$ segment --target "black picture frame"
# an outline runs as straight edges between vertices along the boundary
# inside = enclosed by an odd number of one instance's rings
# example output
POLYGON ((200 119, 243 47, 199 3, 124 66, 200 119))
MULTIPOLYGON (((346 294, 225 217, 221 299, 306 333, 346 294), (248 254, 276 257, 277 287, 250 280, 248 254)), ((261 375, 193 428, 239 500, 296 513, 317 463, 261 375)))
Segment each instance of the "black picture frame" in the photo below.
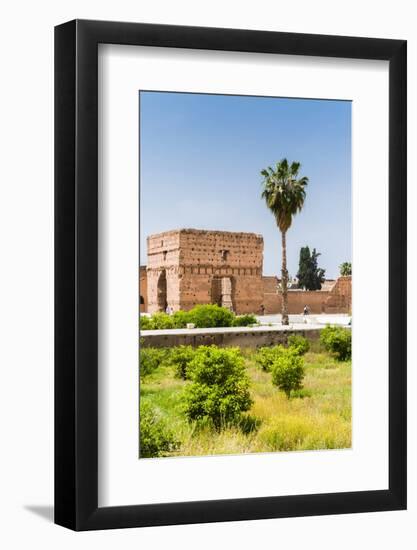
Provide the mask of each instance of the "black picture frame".
POLYGON ((97 21, 74 20, 55 27, 55 393, 55 523, 76 530, 86 530, 269 518, 396 510, 406 509, 406 41, 214 28, 206 28, 97 21), (315 494, 109 507, 98 507, 98 288, 98 44, 119 44, 345 58, 384 60, 389 62, 389 423, 389 489, 328 494, 315 494))

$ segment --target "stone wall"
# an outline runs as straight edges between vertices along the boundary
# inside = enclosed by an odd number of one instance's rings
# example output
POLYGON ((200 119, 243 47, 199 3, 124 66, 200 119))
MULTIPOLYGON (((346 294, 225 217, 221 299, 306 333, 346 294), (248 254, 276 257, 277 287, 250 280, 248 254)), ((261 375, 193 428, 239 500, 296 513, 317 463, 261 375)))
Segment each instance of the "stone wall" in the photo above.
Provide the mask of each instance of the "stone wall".
POLYGON ((307 305, 310 310, 310 313, 315 314, 320 314, 325 312, 325 301, 329 295, 329 291, 314 291, 290 290, 288 293, 288 306, 290 314, 302 314, 305 306, 307 305))
POLYGON ((281 312, 281 307, 282 301, 281 294, 277 291, 279 283, 279 279, 275 276, 262 276, 263 290, 263 304, 265 309, 264 312, 266 314, 272 314, 276 313, 281 312))
MULTIPOLYGON (((324 305, 329 293, 325 291, 314 291, 288 290, 288 310, 289 314, 299 314, 303 313, 304 306, 307 305, 310 309, 311 313, 322 313, 324 310, 324 305)), ((277 277, 269 276, 263 278, 264 300, 265 314, 274 314, 281 313, 282 305, 282 297, 278 287, 279 281, 277 277)))
POLYGON ((147 239, 147 252, 148 262, 147 266, 148 288, 148 312, 153 313, 157 311, 165 311, 168 304, 174 310, 180 309, 179 300, 179 279, 180 235, 178 231, 172 231, 150 236, 147 239))
MULTIPOLYGON (((293 290, 288 290, 288 312, 291 314, 301 314, 306 304, 310 308, 310 312, 314 314, 329 313, 349 313, 351 310, 351 277, 339 277, 328 290, 313 291, 293 290)), ((282 303, 281 293, 277 290, 279 282, 278 277, 263 277, 264 300, 265 314, 272 314, 281 313, 282 303)), ((329 288, 329 285, 324 288, 329 288)))
POLYGON ((181 229, 148 237, 148 309, 150 313, 163 310, 168 306, 175 312, 179 309, 188 310, 199 304, 217 303, 232 309, 237 313, 260 312, 263 295, 262 275, 263 259, 263 237, 252 233, 241 233, 188 229, 181 229))
POLYGON ((140 266, 139 273, 139 291, 140 313, 148 311, 147 285, 147 270, 146 266, 140 266))
POLYGON ((150 330, 141 332, 141 341, 143 346, 148 347, 155 347, 159 348, 183 345, 190 345, 194 347, 201 345, 216 345, 222 347, 232 347, 234 346, 242 348, 248 347, 252 348, 282 344, 286 345, 289 334, 297 334, 305 337, 312 341, 319 339, 321 329, 316 328, 312 329, 283 330, 269 329, 266 326, 265 329, 254 329, 246 328, 236 329, 232 331, 227 329, 223 331, 216 329, 216 331, 204 330, 187 331, 185 330, 166 330, 161 334, 149 334, 150 330))
POLYGON ((340 276, 330 292, 325 304, 325 313, 351 313, 352 305, 352 280, 351 276, 340 276))
MULTIPOLYGON (((215 303, 231 309, 237 314, 250 313, 261 314, 263 305, 265 314, 281 313, 282 298, 278 290, 279 279, 275 276, 263 276, 263 236, 252 233, 232 232, 189 229, 180 229, 149 236, 147 240, 148 256, 148 265, 140 267, 140 285, 142 298, 141 311, 153 312, 166 310, 168 306, 173 311, 190 309, 199 304, 208 304, 215 303)), ((324 290, 316 291, 288 290, 288 305, 290 314, 301 314, 306 304, 314 314, 327 313, 349 313, 351 309, 351 277, 339 277, 330 288, 328 281, 324 290)))

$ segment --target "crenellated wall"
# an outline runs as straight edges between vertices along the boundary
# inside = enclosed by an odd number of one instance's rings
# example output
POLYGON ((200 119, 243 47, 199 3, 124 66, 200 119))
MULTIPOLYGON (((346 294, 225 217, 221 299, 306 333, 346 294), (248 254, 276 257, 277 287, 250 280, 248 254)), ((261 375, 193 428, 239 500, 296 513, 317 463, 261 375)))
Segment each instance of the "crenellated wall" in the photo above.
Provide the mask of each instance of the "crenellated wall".
POLYGON ((252 233, 199 230, 191 229, 181 229, 150 236, 147 241, 148 247, 148 309, 150 313, 163 310, 168 306, 174 311, 181 309, 188 310, 199 304, 217 303, 231 308, 238 313, 260 312, 263 295, 262 275, 263 259, 263 237, 252 233), (227 296, 223 293, 229 288, 227 296))
MULTIPOLYGON (((147 240, 148 258, 148 265, 140 268, 140 292, 145 301, 141 306, 141 312, 165 311, 168 306, 171 311, 188 310, 199 304, 208 304, 215 303, 231 309, 237 314, 250 313, 281 314, 282 299, 279 290, 279 279, 275 276, 263 276, 263 237, 254 233, 232 232, 189 229, 180 229, 149 236, 147 240)), ((351 277, 339 277, 334 283, 328 282, 325 290, 315 291, 288 290, 288 306, 290 314, 302 313, 306 305, 312 314, 329 313, 349 313, 351 309, 351 277)))

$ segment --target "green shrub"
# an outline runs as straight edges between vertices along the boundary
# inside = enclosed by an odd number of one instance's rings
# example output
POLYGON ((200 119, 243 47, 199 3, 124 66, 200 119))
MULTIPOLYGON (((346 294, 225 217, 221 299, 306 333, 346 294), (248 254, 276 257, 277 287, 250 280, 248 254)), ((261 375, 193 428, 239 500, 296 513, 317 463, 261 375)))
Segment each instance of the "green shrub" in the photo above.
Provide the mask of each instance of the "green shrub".
POLYGON ((303 358, 295 351, 289 348, 273 362, 271 370, 272 374, 272 383, 284 392, 289 400, 291 395, 291 391, 300 390, 303 388, 302 382, 305 375, 304 362, 303 358))
POLYGON ((285 352, 285 348, 281 345, 270 347, 262 347, 258 349, 254 356, 255 362, 260 366, 262 370, 266 372, 270 372, 272 365, 277 358, 284 352, 285 352))
POLYGON ((195 349, 191 346, 181 345, 170 349, 169 363, 175 367, 175 373, 178 378, 187 379, 187 371, 189 364, 193 359, 195 354, 195 349))
POLYGON ((140 347, 139 354, 139 365, 140 377, 141 379, 150 374, 154 372, 160 365, 166 361, 168 353, 166 349, 162 348, 150 348, 140 347))
POLYGON ((188 312, 190 320, 189 322, 194 323, 196 328, 231 327, 234 318, 234 314, 226 308, 213 304, 208 304, 206 305, 198 305, 188 312))
POLYGON ((351 330, 338 326, 332 326, 328 325, 321 331, 320 338, 320 342, 328 352, 332 353, 335 357, 337 359, 341 361, 347 360, 351 358, 351 330))
POLYGON ((141 315, 140 318, 140 330, 149 330, 153 329, 153 324, 151 318, 147 316, 143 315, 141 315))
POLYGON ((141 403, 140 408, 140 458, 160 457, 168 455, 178 448, 179 443, 168 428, 165 423, 158 415, 155 409, 146 403, 141 403))
POLYGON ((157 312, 152 315, 151 320, 152 324, 152 328, 160 330, 165 329, 170 329, 174 328, 174 322, 171 316, 165 313, 161 312, 157 312))
POLYGON ((186 328, 187 323, 193 322, 190 319, 190 315, 188 311, 184 311, 180 310, 176 312, 171 316, 174 326, 174 328, 186 328))
POLYGON ((300 355, 303 355, 308 352, 310 348, 310 344, 308 340, 304 337, 300 335, 297 334, 293 334, 288 337, 288 345, 300 355))
POLYGON ((200 346, 195 352, 193 360, 189 364, 187 372, 192 382, 184 390, 185 412, 190 421, 207 419, 211 421, 215 428, 219 429, 233 423, 239 422, 242 412, 247 411, 252 403, 249 392, 249 379, 245 370, 243 358, 238 348, 230 348, 224 349, 213 346, 200 346))
POLYGON ((237 316, 233 319, 232 326, 239 327, 243 327, 247 326, 256 325, 257 321, 256 317, 252 314, 247 314, 243 315, 237 316))
POLYGON ((243 414, 240 419, 238 425, 241 431, 246 435, 254 432, 258 430, 262 422, 263 421, 259 418, 253 415, 243 414))
POLYGON ((213 304, 207 304, 205 305, 199 305, 188 311, 179 310, 171 315, 161 312, 154 313, 151 317, 143 316, 140 317, 140 328, 143 330, 158 329, 163 330, 177 328, 186 328, 187 323, 193 323, 198 328, 224 327, 237 326, 246 326, 257 323, 256 318, 252 315, 244 315, 237 317, 229 309, 213 304))

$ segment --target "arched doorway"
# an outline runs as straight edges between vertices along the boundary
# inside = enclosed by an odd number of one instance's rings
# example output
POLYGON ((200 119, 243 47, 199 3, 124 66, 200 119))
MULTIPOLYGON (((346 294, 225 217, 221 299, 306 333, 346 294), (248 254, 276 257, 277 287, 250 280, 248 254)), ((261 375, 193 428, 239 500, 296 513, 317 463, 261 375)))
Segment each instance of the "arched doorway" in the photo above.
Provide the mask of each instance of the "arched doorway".
POLYGON ((162 270, 161 274, 159 276, 157 286, 157 303, 159 311, 165 311, 167 307, 167 288, 166 271, 162 270))

